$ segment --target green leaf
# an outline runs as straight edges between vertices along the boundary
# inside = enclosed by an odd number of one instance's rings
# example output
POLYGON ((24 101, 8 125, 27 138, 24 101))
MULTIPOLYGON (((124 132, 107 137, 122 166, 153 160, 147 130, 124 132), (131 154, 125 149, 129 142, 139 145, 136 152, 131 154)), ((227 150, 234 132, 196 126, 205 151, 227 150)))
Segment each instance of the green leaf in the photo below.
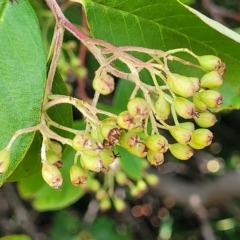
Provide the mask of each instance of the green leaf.
POLYGON ((25 235, 11 235, 9 236, 8 236, 0 238, 0 240, 31 240, 31 238, 25 235))
MULTIPOLYGON (((19 180, 33 175, 41 171, 41 159, 40 155, 42 140, 40 132, 36 133, 33 141, 24 158, 12 174, 8 177, 7 181, 19 181, 19 180)), ((71 105, 67 104, 60 104, 62 105, 57 105, 49 109, 48 113, 52 120, 53 120, 60 124, 68 127, 72 127, 72 109, 71 105)), ((54 77, 52 91, 54 94, 69 95, 65 84, 59 72, 57 70, 54 77)), ((53 130, 62 136, 67 138, 71 138, 72 134, 55 128, 53 130)))
POLYGON ((120 154, 120 160, 122 168, 126 173, 129 177, 135 180, 141 179, 142 175, 143 161, 144 160, 140 158, 131 154, 126 150, 123 148, 119 146, 117 146, 117 150, 120 154))
MULTIPOLYGON (((74 160, 74 156, 76 152, 70 147, 66 147, 64 152, 62 158, 64 164, 60 171, 61 171, 63 178, 63 184, 61 190, 56 190, 52 188, 46 183, 44 181, 40 172, 30 177, 25 178, 18 183, 18 188, 19 192, 22 197, 31 201, 34 208, 40 211, 57 210, 68 206, 79 199, 84 193, 82 187, 77 187, 73 186, 70 180, 69 172, 74 160)), ((85 123, 81 122, 76 125, 76 129, 84 129, 85 123)))
MULTIPOLYGON (((41 107, 44 91, 46 75, 46 60, 43 43, 41 38, 41 34, 36 16, 31 6, 27 0, 22 0, 18 3, 14 1, 12 5, 9 0, 2 0, 0 3, 0 37, 1 41, 0 48, 1 57, 0 64, 0 81, 1 85, 0 92, 0 103, 1 107, 0 116, 0 137, 0 149, 5 148, 15 131, 25 128, 37 125, 40 121, 41 107)), ((0 176, 0 187, 4 181, 14 170, 23 158, 31 144, 35 133, 30 133, 19 136, 12 146, 11 150, 11 160, 9 168, 7 172, 0 176)))
MULTIPOLYGON (((167 50, 179 48, 187 48, 199 55, 212 54, 219 56, 225 62, 228 70, 224 76, 224 83, 220 90, 224 97, 224 105, 217 110, 240 108, 239 82, 240 70, 239 66, 240 62, 239 58, 240 54, 240 36, 227 29, 223 26, 212 21, 205 17, 200 19, 196 11, 192 11, 181 3, 175 0, 154 0, 150 1, 144 0, 129 1, 121 0, 117 1, 107 0, 98 1, 82 0, 85 9, 89 27, 93 37, 105 40, 116 46, 140 46, 149 48, 167 50)), ((178 64, 171 64, 172 70, 190 76, 194 76, 200 72, 188 67, 184 68, 178 64)), ((145 75, 144 82, 149 82, 145 75)))

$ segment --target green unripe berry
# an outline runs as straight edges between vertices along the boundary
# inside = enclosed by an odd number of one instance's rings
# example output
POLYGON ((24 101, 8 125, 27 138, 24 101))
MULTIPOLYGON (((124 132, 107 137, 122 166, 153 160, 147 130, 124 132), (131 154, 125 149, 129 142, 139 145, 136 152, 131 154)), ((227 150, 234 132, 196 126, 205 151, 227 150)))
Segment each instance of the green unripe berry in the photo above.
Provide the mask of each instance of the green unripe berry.
POLYGON ((128 149, 135 146, 139 141, 140 143, 140 138, 137 134, 130 132, 122 132, 120 137, 119 140, 119 144, 124 148, 128 149))
POLYGON ((124 111, 120 113, 117 118, 117 122, 120 127, 124 129, 131 130, 139 130, 140 133, 143 129, 142 123, 141 119, 137 118, 136 117, 131 115, 129 111, 124 111))
POLYGON ((180 97, 176 97, 173 102, 173 105, 175 109, 179 116, 183 117, 185 119, 190 119, 194 117, 197 113, 195 105, 191 102, 185 98, 180 97))
POLYGON ((82 153, 81 156, 80 161, 82 165, 83 168, 90 171, 95 172, 100 172, 103 167, 103 163, 101 157, 99 156, 93 156, 86 154, 82 153))
POLYGON ((194 124, 191 122, 182 122, 184 123, 180 123, 179 126, 192 132, 195 128, 194 124))
POLYGON ((92 138, 89 134, 85 133, 79 133, 73 138, 72 142, 72 146, 75 150, 80 151, 85 151, 90 155, 95 155, 99 154, 99 153, 103 147, 101 143, 97 140, 92 138))
POLYGON ((146 119, 149 114, 149 108, 148 104, 145 99, 137 97, 130 100, 129 101, 127 105, 127 108, 130 114, 135 117, 139 117, 141 120, 146 119))
POLYGON ((102 126, 100 128, 100 132, 103 138, 108 141, 113 145, 115 145, 117 143, 121 133, 121 129, 117 126, 113 126, 108 124, 102 124, 102 126))
POLYGON ((104 149, 100 152, 100 156, 102 160, 102 162, 105 167, 111 164, 115 160, 117 156, 114 152, 113 150, 109 149, 104 149))
POLYGON ((99 207, 101 211, 106 211, 110 209, 112 204, 111 203, 110 199, 107 197, 103 199, 99 202, 99 207))
POLYGON ((101 75, 94 78, 93 82, 93 86, 94 90, 95 90, 101 94, 104 95, 111 94, 109 93, 113 92, 115 85, 113 77, 107 74, 105 75, 101 75))
POLYGON ((207 146, 197 144, 195 143, 191 140, 188 145, 194 149, 195 149, 199 150, 204 148, 207 146))
POLYGON ((71 166, 70 171, 70 179, 73 185, 76 186, 80 186, 82 184, 86 183, 87 179, 88 179, 87 175, 85 171, 81 166, 82 165, 76 164, 75 164, 71 166))
POLYGON ((198 93, 196 93, 193 97, 192 99, 194 104, 198 110, 203 111, 207 110, 207 106, 208 107, 200 98, 200 94, 198 93))
POLYGON ((208 128, 214 125, 217 121, 216 116, 213 114, 209 112, 201 112, 203 113, 199 113, 198 116, 194 117, 194 119, 198 126, 205 128, 208 128))
POLYGON ((169 102, 164 98, 164 94, 160 94, 162 95, 159 95, 158 99, 155 101, 154 106, 156 113, 161 120, 167 120, 171 112, 171 106, 169 102))
POLYGON ((48 150, 46 154, 47 161, 51 164, 59 168, 61 168, 63 164, 63 162, 60 158, 54 151, 50 150, 48 150))
POLYGON ((43 161, 42 164, 42 176, 46 183, 51 187, 55 189, 60 189, 62 185, 63 179, 61 173, 57 167, 51 164, 46 161, 43 161))
POLYGON ((221 74, 217 71, 213 71, 206 73, 201 79, 201 86, 202 88, 206 88, 210 89, 220 87, 223 83, 223 79, 221 74))
POLYGON ((53 151, 60 157, 62 157, 62 145, 59 143, 55 141, 51 141, 51 139, 48 143, 49 149, 53 151))
POLYGON ((171 73, 173 74, 168 75, 167 78, 167 83, 172 91, 177 94, 183 97, 189 97, 193 96, 196 92, 195 86, 193 82, 188 77, 177 74, 171 73))
POLYGON ((145 181, 141 179, 137 181, 137 187, 140 191, 145 192, 147 191, 147 185, 145 181))
POLYGON ((206 71, 208 72, 213 71, 218 71, 222 74, 224 74, 225 70, 225 65, 221 60, 221 59, 213 55, 203 55, 205 56, 200 56, 197 58, 201 67, 206 71))
POLYGON ((128 181, 128 179, 125 173, 121 171, 117 171, 119 172, 116 172, 115 177, 117 183, 121 186, 122 186, 126 185, 127 181, 128 181))
POLYGON ((148 152, 146 145, 144 141, 140 141, 136 143, 136 145, 128 149, 127 150, 132 154, 140 158, 145 158, 147 155, 147 150, 148 152))
POLYGON ((160 180, 159 179, 155 174, 146 174, 145 179, 147 183, 151 186, 154 186, 158 184, 160 180))
POLYGON ((147 137, 145 141, 146 141, 146 146, 150 149, 156 152, 165 153, 167 151, 168 147, 168 143, 167 139, 163 136, 159 134, 154 134, 156 135, 151 135, 147 137))
POLYGON ((126 205, 124 201, 122 199, 118 198, 114 198, 113 200, 113 204, 117 212, 122 212, 126 209, 126 205))
POLYGON ((141 190, 136 186, 132 186, 130 189, 130 193, 132 197, 137 197, 141 194, 141 190))
POLYGON ((223 102, 223 98, 221 94, 219 92, 212 90, 206 90, 201 92, 200 91, 199 96, 202 102, 204 102, 207 106, 215 108, 220 107, 223 102))
POLYGON ((0 151, 0 174, 4 174, 8 169, 10 162, 10 151, 6 148, 0 151))
POLYGON ((149 149, 147 153, 147 159, 150 164, 156 167, 160 166, 164 161, 164 154, 162 153, 156 152, 149 149))
POLYGON ((192 132, 191 131, 180 126, 169 126, 168 129, 171 134, 175 139, 179 143, 184 145, 188 144, 191 139, 192 135, 192 132))
POLYGON ((102 188, 100 189, 96 192, 96 199, 99 201, 103 199, 107 196, 107 192, 102 188))
POLYGON ((193 84, 195 89, 195 92, 198 92, 200 89, 200 79, 196 77, 189 77, 189 78, 193 84))
POLYGON ((204 146, 208 146, 212 143, 213 135, 211 131, 207 129, 201 128, 202 129, 197 129, 192 132, 192 137, 191 141, 196 144, 204 146))
POLYGON ((183 145, 179 143, 177 143, 169 145, 169 149, 173 156, 180 160, 188 160, 193 155, 194 151, 192 148, 187 145, 183 145))
POLYGON ((89 178, 88 182, 87 180, 87 185, 90 190, 94 192, 96 192, 100 189, 101 185, 99 181, 94 178, 89 178))

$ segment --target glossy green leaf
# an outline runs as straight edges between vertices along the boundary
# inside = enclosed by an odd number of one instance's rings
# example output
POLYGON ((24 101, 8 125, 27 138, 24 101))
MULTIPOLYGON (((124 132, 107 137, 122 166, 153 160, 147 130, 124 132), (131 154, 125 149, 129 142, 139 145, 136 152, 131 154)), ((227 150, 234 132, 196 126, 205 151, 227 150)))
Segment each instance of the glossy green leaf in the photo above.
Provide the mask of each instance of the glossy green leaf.
MULTIPOLYGON (((46 76, 46 59, 41 34, 36 16, 31 6, 27 0, 15 1, 11 4, 9 0, 2 0, 0 3, 0 37, 1 41, 0 48, 1 57, 0 62, 0 81, 1 85, 0 92, 0 103, 1 107, 0 116, 0 137, 0 149, 5 148, 15 131, 25 128, 34 126, 39 123, 46 76)), ((31 133, 22 135, 15 141, 11 149, 11 160, 9 168, 7 172, 0 176, 0 187, 4 181, 18 165, 26 153, 32 141, 35 134, 31 133)))
MULTIPOLYGON (((18 188, 19 192, 22 197, 31 201, 34 208, 38 210, 38 211, 57 210, 68 206, 79 199, 84 193, 81 187, 74 187, 70 181, 69 171, 73 163, 75 152, 71 147, 66 147, 64 152, 62 158, 64 164, 60 171, 61 171, 63 178, 63 184, 61 190, 55 190, 45 183, 40 172, 30 177, 26 178, 18 182, 18 188)), ((83 129, 85 122, 79 122, 75 129, 83 129)))
MULTIPOLYGON (((24 158, 7 180, 8 181, 17 181, 24 178, 31 176, 37 173, 41 170, 41 159, 40 155, 42 139, 40 132, 36 133, 33 141, 24 158)), ((56 122, 64 126, 72 127, 72 106, 68 104, 60 104, 62 105, 57 105, 53 107, 49 110, 49 116, 56 122)), ((58 71, 56 71, 54 78, 52 92, 55 94, 69 95, 65 84, 58 71)), ((64 131, 54 128, 54 132, 55 131, 63 137, 70 138, 71 134, 68 132, 64 131)))
MULTIPOLYGON (((225 109, 240 108, 239 80, 240 72, 239 63, 240 65, 240 36, 221 25, 216 23, 205 17, 201 17, 196 11, 192 11, 177 0, 154 0, 150 1, 144 0, 129 1, 121 0, 117 1, 109 0, 96 1, 84 0, 82 2, 84 6, 90 30, 93 36, 107 41, 116 46, 122 46, 131 45, 166 50, 181 48, 187 48, 199 55, 212 54, 219 56, 227 65, 227 71, 224 77, 224 83, 220 90, 224 97, 224 105, 218 110, 225 109)), ((172 70, 189 76, 194 76, 200 72, 195 69, 184 68, 178 64, 171 64, 172 70)), ((141 80, 149 82, 146 76, 141 80)))
POLYGON ((117 149, 120 154, 120 161, 122 168, 126 173, 129 177, 135 180, 141 179, 142 175, 143 159, 139 158, 140 157, 135 156, 130 153, 125 149, 121 147, 117 147, 117 149))
POLYGON ((31 238, 25 235, 11 235, 9 236, 8 236, 0 238, 0 240, 31 240, 31 238))

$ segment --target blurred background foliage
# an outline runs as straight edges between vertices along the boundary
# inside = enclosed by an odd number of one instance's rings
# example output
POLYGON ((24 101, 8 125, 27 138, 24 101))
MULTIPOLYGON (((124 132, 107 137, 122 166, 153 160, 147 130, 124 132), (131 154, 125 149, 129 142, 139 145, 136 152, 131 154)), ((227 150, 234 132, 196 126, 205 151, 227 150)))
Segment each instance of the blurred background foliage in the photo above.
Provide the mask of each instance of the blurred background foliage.
MULTIPOLYGON (((197 152, 193 158, 186 162, 179 162, 167 155, 165 162, 159 170, 153 169, 145 170, 158 176, 161 186, 149 187, 133 197, 131 186, 127 190, 118 183, 116 193, 120 196, 124 195, 127 211, 117 211, 117 207, 111 208, 107 211, 100 211, 93 186, 88 186, 92 191, 79 190, 76 198, 68 200, 67 196, 63 196, 59 192, 60 198, 65 200, 64 204, 70 206, 62 210, 61 204, 55 203, 56 211, 48 211, 43 202, 33 203, 37 211, 28 202, 19 198, 16 192, 16 185, 9 183, 5 184, 0 190, 0 236, 6 236, 12 234, 28 234, 32 239, 43 240, 47 239, 56 240, 113 240, 147 240, 170 240, 199 240, 204 239, 208 240, 217 239, 235 240, 239 239, 240 229, 240 188, 238 187, 240 180, 238 173, 240 169, 240 113, 238 109, 231 111, 224 111, 217 114, 218 122, 211 130, 214 134, 214 143, 208 148, 197 152), (194 193, 199 194, 206 201, 194 206, 195 200, 191 205, 191 198, 197 197, 194 193)), ((90 99, 93 95, 91 84, 94 75, 94 71, 98 68, 98 64, 92 55, 84 49, 74 37, 66 31, 62 52, 59 62, 59 70, 68 87, 70 94, 85 100, 90 99)), ((215 19, 232 29, 238 31, 240 20, 240 3, 236 0, 207 1, 203 0, 182 0, 183 3, 188 4, 206 15, 215 19)), ((48 52, 54 28, 54 17, 45 4, 43 0, 30 0, 33 7, 39 19, 46 50, 48 52)), ((77 26, 88 32, 80 4, 74 4, 69 1, 58 1, 68 19, 77 26)), ((49 204, 51 192, 40 187, 36 181, 39 177, 33 176, 31 181, 35 183, 35 189, 29 192, 24 191, 24 184, 18 184, 18 189, 21 195, 29 200, 44 193, 45 199, 49 204)), ((113 96, 101 97, 101 108, 112 110, 111 104, 120 96, 113 96)), ((73 111, 74 117, 78 128, 82 128, 81 117, 78 112, 73 111)), ((138 184, 138 177, 130 176, 134 184, 138 184)), ((101 174, 95 178, 100 182, 104 182, 101 174)), ((117 78, 118 88, 125 87, 117 78)), ((72 157, 72 153, 66 150, 65 155, 72 157)), ((129 174, 137 167, 134 164, 129 174)), ((22 239, 13 237, 4 239, 22 239)), ((51 208, 54 209, 54 200, 51 208)), ((76 190, 72 194, 76 196, 76 190)))

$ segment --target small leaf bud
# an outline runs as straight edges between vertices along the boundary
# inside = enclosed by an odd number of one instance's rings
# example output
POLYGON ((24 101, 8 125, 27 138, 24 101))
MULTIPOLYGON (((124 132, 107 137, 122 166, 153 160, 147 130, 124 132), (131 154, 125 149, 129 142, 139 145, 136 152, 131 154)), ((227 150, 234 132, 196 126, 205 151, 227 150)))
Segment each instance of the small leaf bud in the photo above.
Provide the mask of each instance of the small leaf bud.
POLYGON ((57 167, 53 165, 46 161, 43 161, 42 164, 42 174, 43 178, 47 184, 51 187, 56 189, 60 189, 62 185, 63 179, 61 173, 57 167))
POLYGON ((169 126, 168 129, 172 136, 176 139, 178 143, 185 145, 188 144, 191 139, 192 135, 192 132, 191 131, 180 126, 169 126))
POLYGON ((206 73, 201 79, 201 86, 202 88, 206 88, 210 89, 220 87, 223 83, 223 79, 221 74, 217 71, 213 71, 206 73))
POLYGON ((167 76, 167 83, 172 91, 177 94, 183 97, 189 97, 193 96, 196 92, 195 86, 194 84, 188 77, 177 74, 172 74, 167 76))
POLYGON ((197 129, 192 132, 192 137, 191 141, 195 143, 196 144, 204 146, 208 146, 212 143, 213 135, 211 131, 207 129, 201 128, 202 129, 197 129))
POLYGON ((198 126, 205 128, 208 128, 214 125, 217 121, 216 116, 213 114, 209 112, 201 112, 203 113, 199 113, 198 116, 194 117, 194 119, 198 126))
POLYGON ((156 152, 165 153, 167 151, 168 147, 168 143, 167 139, 163 136, 159 134, 154 134, 156 135, 151 135, 146 138, 146 146, 150 149, 156 152))
POLYGON ((194 151, 192 148, 187 145, 183 145, 179 143, 177 143, 169 145, 169 149, 173 156, 180 160, 188 160, 193 155, 194 151))
POLYGON ((127 105, 127 108, 130 114, 135 117, 140 117, 141 120, 145 119, 149 114, 149 108, 148 104, 145 99, 137 97, 130 100, 129 101, 127 105))
POLYGON ((106 95, 111 93, 112 92, 113 92, 115 85, 113 77, 107 74, 105 75, 101 75, 94 78, 93 83, 93 88, 98 92, 103 95, 106 95))
POLYGON ((208 72, 213 71, 218 71, 222 74, 224 74, 225 70, 225 65, 221 60, 221 59, 213 55, 202 55, 204 56, 200 56, 197 58, 201 67, 206 71, 208 72))
POLYGON ((201 92, 200 91, 199 96, 202 102, 204 102, 207 106, 215 108, 220 107, 223 102, 223 98, 221 94, 219 92, 212 90, 205 90, 201 92))
POLYGON ((154 106, 156 113, 161 120, 167 120, 171 112, 171 106, 169 102, 164 98, 164 94, 160 94, 158 98, 154 104, 154 106))
POLYGON ((147 153, 147 159, 150 164, 156 167, 160 166, 164 161, 164 154, 162 153, 156 152, 149 149, 147 153))
POLYGON ((73 185, 76 186, 80 186, 82 184, 86 183, 87 179, 88 179, 87 175, 85 171, 81 166, 80 164, 75 164, 71 166, 70 171, 70 179, 73 185))
POLYGON ((6 148, 0 151, 0 174, 4 174, 8 169, 10 162, 10 151, 6 148))
POLYGON ((173 102, 173 105, 175 109, 179 116, 183 117, 185 119, 190 119, 194 117, 197 113, 195 105, 191 102, 185 98, 180 97, 176 97, 173 102))

